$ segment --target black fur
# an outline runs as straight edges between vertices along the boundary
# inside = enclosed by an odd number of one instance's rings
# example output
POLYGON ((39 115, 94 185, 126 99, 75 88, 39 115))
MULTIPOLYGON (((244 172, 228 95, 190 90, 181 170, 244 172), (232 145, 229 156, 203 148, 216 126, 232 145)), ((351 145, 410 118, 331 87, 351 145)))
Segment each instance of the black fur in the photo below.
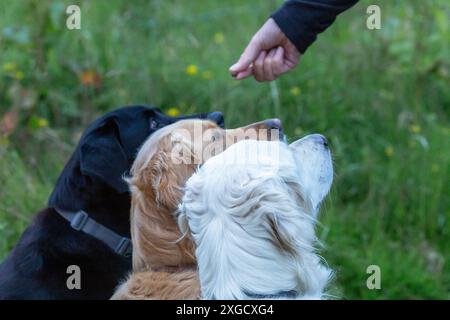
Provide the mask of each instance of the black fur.
POLYGON ((119 109, 109 113, 97 120, 88 127, 57 181, 48 203, 48 207, 40 212, 25 231, 16 245, 0 266, 0 299, 109 299, 119 281, 131 270, 131 258, 126 258, 118 255, 100 241, 81 232, 76 231, 53 209, 54 207, 74 211, 82 209, 98 222, 121 235, 130 237, 130 225, 129 221, 130 197, 127 186, 121 177, 129 171, 140 146, 148 136, 158 129, 184 118, 208 118, 223 126, 223 118, 221 113, 202 114, 185 117, 170 117, 161 113, 158 109, 144 106, 133 106, 119 109), (67 288, 66 281, 69 276, 66 272, 69 265, 78 265, 81 270, 81 290, 67 288))

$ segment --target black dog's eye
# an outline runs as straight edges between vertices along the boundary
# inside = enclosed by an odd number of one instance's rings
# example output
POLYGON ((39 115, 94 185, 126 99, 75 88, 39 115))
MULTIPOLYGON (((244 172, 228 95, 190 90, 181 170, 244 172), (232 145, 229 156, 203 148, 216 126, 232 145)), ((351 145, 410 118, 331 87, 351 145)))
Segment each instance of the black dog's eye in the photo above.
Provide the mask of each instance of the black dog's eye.
POLYGON ((150 122, 150 128, 152 129, 156 129, 158 128, 158 124, 153 118, 150 122))

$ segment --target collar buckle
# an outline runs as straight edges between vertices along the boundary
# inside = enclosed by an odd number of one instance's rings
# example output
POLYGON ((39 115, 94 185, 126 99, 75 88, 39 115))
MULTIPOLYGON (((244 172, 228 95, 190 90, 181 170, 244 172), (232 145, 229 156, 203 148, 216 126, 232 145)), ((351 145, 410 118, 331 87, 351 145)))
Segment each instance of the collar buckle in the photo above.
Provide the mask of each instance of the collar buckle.
POLYGON ((132 245, 131 240, 125 237, 122 237, 122 238, 117 246, 114 251, 118 254, 121 255, 128 257, 131 256, 132 252, 132 245))
POLYGON ((85 226, 87 222, 89 217, 87 213, 81 210, 77 212, 71 221, 70 224, 72 228, 78 231, 82 230, 84 226, 85 226))

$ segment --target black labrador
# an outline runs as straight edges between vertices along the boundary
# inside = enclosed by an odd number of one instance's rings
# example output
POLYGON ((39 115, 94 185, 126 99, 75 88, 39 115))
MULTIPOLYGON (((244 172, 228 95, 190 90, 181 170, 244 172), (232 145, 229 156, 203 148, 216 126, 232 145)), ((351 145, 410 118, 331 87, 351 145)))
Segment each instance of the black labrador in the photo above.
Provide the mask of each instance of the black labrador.
POLYGON ((49 198, 48 207, 40 212, 24 232, 16 245, 0 266, 0 299, 109 299, 118 283, 131 269, 131 262, 129 241, 130 233, 129 213, 130 209, 130 195, 127 185, 122 178, 130 169, 139 148, 148 136, 160 128, 182 119, 193 118, 209 119, 224 127, 222 114, 217 112, 178 117, 169 117, 156 108, 144 106, 132 106, 118 109, 108 113, 91 124, 84 133, 73 154, 58 179, 54 190, 49 198))

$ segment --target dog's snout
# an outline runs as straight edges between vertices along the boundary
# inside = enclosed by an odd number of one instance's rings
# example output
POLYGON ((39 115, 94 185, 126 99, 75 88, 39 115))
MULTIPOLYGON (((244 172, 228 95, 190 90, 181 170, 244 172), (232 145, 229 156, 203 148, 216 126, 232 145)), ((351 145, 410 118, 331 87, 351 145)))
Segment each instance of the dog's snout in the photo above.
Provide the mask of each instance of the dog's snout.
MULTIPOLYGON (((277 132, 276 139, 283 140, 284 140, 284 133, 282 127, 282 123, 280 119, 277 118, 266 120, 263 122, 267 129, 270 130, 276 130, 277 132)), ((270 136, 269 140, 273 139, 272 134, 273 133, 269 133, 269 137, 270 136)))
POLYGON ((328 141, 326 137, 320 134, 313 134, 312 136, 311 134, 311 139, 313 139, 313 141, 324 146, 324 147, 328 148, 328 141))
POLYGON ((274 118, 276 119, 271 119, 263 121, 268 128, 269 129, 273 129, 282 130, 282 124, 280 119, 274 118))
POLYGON ((212 121, 214 122, 221 127, 224 128, 224 117, 222 112, 215 111, 208 114, 207 119, 212 121))
POLYGON ((285 137, 282 128, 281 120, 277 119, 270 119, 251 124, 246 126, 238 129, 243 129, 247 136, 254 136, 258 140, 280 140, 284 141, 285 137), (251 133, 255 133, 256 130, 256 135, 251 133))

